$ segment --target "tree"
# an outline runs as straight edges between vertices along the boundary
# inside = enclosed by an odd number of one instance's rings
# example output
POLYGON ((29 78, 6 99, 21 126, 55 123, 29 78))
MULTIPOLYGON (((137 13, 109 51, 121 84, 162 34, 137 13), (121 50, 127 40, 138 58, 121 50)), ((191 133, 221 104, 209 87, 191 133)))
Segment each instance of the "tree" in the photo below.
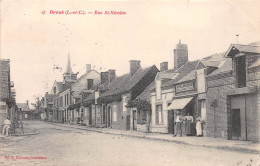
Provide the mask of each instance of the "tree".
POLYGON ((137 99, 133 100, 129 100, 126 106, 126 107, 133 108, 135 107, 136 108, 140 111, 141 110, 145 111, 147 115, 147 130, 149 133, 150 129, 151 117, 152 113, 151 109, 151 105, 149 101, 141 99, 137 99))
POLYGON ((39 95, 35 96, 34 97, 35 101, 36 102, 32 103, 33 108, 34 106, 34 111, 39 111, 41 106, 41 96, 39 95))

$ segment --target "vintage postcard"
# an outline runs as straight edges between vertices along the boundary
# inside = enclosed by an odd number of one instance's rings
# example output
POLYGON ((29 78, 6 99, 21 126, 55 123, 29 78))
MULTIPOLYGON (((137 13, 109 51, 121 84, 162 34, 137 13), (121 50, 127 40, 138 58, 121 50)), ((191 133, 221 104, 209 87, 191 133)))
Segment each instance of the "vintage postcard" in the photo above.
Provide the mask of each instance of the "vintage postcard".
POLYGON ((0 0, 0 59, 0 165, 77 166, 81 165, 140 166, 260 166, 260 161, 260 7, 260 0, 225 0, 123 1, 25 0, 0 0))

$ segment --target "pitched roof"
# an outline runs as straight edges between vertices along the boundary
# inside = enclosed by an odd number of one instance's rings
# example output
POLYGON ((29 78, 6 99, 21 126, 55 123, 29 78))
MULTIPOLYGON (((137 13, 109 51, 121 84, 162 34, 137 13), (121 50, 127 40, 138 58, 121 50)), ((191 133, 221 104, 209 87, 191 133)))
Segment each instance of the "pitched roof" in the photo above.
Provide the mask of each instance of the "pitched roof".
POLYGON ((246 52, 247 53, 260 53, 260 46, 248 45, 235 44, 231 44, 231 45, 225 54, 225 57, 229 57, 235 55, 237 51, 244 53, 246 52), (233 52, 236 51, 234 55, 234 53, 231 52, 233 52))
POLYGON ((249 68, 251 68, 255 67, 260 66, 260 58, 258 58, 255 62, 250 65, 249 68))
POLYGON ((201 61, 205 66, 210 67, 218 67, 220 65, 221 61, 219 60, 201 60, 201 61))
POLYGON ((258 41, 247 44, 250 45, 256 45, 260 46, 260 40, 258 41))
POLYGON ((225 61, 224 60, 220 67, 208 75, 209 76, 217 75, 222 73, 232 71, 232 59, 230 58, 226 58, 225 61))
POLYGON ((102 97, 117 94, 129 91, 147 74, 152 68, 156 68, 154 65, 149 67, 143 69, 143 68, 140 67, 134 74, 131 78, 131 76, 130 73, 123 75, 114 79, 113 81, 109 83, 107 87, 108 91, 105 92, 100 95, 100 97, 102 97))
POLYGON ((136 98, 136 99, 149 100, 150 100, 150 90, 153 86, 154 88, 155 82, 154 80, 153 82, 148 85, 141 94, 139 94, 136 98))
POLYGON ((17 103, 17 107, 22 109, 22 111, 31 111, 29 107, 26 103, 17 103))
POLYGON ((191 72, 186 75, 178 81, 175 83, 179 83, 187 81, 194 80, 196 77, 196 72, 197 71, 193 70, 191 72))
POLYGON ((196 61, 189 61, 187 62, 179 68, 179 69, 175 72, 179 74, 173 79, 171 79, 171 80, 164 83, 162 83, 162 87, 167 87, 173 85, 175 83, 176 83, 181 80, 184 76, 188 75, 191 71, 195 70, 197 65, 199 62, 199 60, 194 60, 196 61))

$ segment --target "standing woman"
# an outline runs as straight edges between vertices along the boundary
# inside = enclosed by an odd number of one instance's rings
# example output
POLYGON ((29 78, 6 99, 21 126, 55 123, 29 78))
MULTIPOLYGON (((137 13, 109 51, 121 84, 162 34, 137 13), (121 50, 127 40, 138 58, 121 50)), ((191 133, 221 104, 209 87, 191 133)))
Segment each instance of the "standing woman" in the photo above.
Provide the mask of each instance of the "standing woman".
POLYGON ((186 123, 186 134, 187 136, 192 134, 191 129, 191 125, 193 122, 193 117, 189 115, 191 114, 189 113, 188 112, 186 117, 185 115, 186 123))
POLYGON ((202 130, 201 119, 198 112, 197 114, 196 112, 196 136, 202 136, 202 130))

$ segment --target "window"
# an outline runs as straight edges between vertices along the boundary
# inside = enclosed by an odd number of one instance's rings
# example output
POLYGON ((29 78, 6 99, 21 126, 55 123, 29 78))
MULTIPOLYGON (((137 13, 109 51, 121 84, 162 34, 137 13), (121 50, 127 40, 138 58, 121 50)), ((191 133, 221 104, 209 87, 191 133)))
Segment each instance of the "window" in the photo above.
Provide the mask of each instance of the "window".
POLYGON ((88 89, 90 89, 93 85, 93 79, 87 79, 88 89))
POLYGON ((156 105, 156 124, 163 124, 163 118, 162 105, 160 104, 161 105, 156 105))
POLYGON ((156 83, 156 97, 157 101, 159 99, 161 99, 161 80, 157 80, 156 83))
POLYGON ((128 101, 127 100, 127 96, 124 96, 123 99, 123 112, 126 112, 127 110, 126 106, 128 101))
POLYGON ((246 60, 245 56, 239 56, 241 57, 236 57, 236 70, 237 86, 239 88, 246 87, 246 60))
POLYGON ((117 121, 117 110, 118 112, 117 108, 116 104, 113 108, 113 121, 117 121))
POLYGON ((25 118, 28 118, 28 114, 25 114, 25 118))

